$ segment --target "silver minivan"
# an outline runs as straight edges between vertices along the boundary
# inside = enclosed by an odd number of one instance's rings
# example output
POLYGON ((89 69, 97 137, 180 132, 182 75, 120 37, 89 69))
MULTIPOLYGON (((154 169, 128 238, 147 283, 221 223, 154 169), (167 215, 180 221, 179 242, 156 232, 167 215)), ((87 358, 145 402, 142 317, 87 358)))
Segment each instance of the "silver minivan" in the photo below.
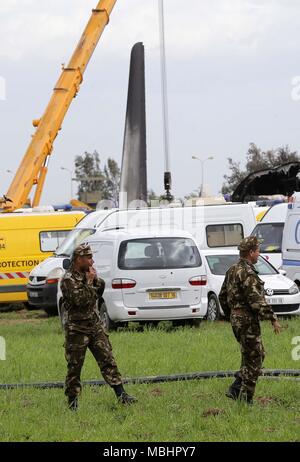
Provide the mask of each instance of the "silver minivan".
MULTIPOLYGON (((195 241, 191 234, 183 230, 169 231, 143 229, 139 228, 135 230, 112 230, 89 236, 86 240, 90 245, 93 251, 94 266, 99 276, 105 280, 106 286, 103 297, 104 301, 99 308, 100 316, 107 329, 110 330, 129 321, 150 322, 155 322, 163 320, 172 320, 175 324, 181 321, 188 321, 193 324, 198 324, 207 312, 207 293, 205 268, 195 241)), ((58 295, 58 307, 61 311, 62 294, 59 286, 58 295)))

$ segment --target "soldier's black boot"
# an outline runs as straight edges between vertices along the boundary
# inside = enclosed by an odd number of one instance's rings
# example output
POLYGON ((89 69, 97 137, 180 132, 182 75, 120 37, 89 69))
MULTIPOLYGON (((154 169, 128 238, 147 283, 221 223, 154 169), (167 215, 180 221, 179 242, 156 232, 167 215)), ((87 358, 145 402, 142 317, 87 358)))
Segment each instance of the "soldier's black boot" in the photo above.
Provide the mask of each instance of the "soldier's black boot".
POLYGON ((68 405, 69 409, 73 411, 77 411, 78 407, 78 398, 76 397, 68 397, 68 405))
POLYGON ((120 403, 130 405, 136 402, 137 402, 137 398, 134 397, 128 394, 124 391, 118 398, 118 400, 120 403))
POLYGON ((122 404, 130 405, 136 402, 137 402, 137 398, 134 397, 129 395, 124 389, 123 385, 121 383, 120 385, 116 385, 112 386, 116 394, 118 401, 122 404))
POLYGON ((240 393, 239 397, 239 401, 247 403, 249 405, 253 405, 253 397, 247 393, 240 393))
POLYGON ((240 390, 242 382, 241 378, 238 375, 235 380, 231 385, 228 390, 225 394, 227 397, 235 400, 239 399, 240 390))

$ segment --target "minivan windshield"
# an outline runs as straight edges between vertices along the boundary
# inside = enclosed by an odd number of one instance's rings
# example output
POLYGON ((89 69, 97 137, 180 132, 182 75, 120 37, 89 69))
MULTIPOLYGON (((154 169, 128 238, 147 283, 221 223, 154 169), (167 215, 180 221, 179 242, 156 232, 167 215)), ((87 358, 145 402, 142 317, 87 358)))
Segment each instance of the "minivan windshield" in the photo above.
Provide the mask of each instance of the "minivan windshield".
POLYGON ((255 228, 251 234, 255 236, 259 239, 263 241, 260 245, 260 249, 261 253, 281 253, 282 249, 282 240, 284 223, 259 223, 255 228))
MULTIPOLYGON (((215 275, 225 275, 228 269, 237 262, 240 258, 238 254, 229 254, 225 255, 210 255, 205 257, 208 263, 211 273, 215 275)), ((254 266, 259 275, 265 275, 278 274, 277 270, 261 256, 259 256, 258 261, 254 266)))
POLYGON ((168 237, 162 237, 160 238, 148 238, 127 240, 122 242, 120 246, 118 260, 118 265, 120 269, 133 269, 137 270, 179 268, 191 268, 201 266, 201 257, 194 241, 188 238, 168 237))
POLYGON ((89 236, 95 233, 97 231, 94 229, 80 229, 76 228, 71 231, 67 237, 57 249, 55 253, 56 256, 67 256, 71 257, 75 248, 80 244, 89 236))

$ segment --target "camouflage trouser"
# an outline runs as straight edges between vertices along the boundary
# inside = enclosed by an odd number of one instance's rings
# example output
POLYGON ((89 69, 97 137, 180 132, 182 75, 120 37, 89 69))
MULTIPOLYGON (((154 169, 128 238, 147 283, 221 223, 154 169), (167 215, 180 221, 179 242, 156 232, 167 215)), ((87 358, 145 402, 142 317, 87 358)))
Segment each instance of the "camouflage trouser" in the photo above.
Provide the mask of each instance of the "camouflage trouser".
POLYGON ((87 348, 91 351, 98 364, 104 379, 110 386, 122 384, 121 376, 119 372, 112 352, 112 348, 107 334, 100 323, 95 328, 88 333, 82 333, 75 330, 66 328, 65 349, 65 355, 68 369, 65 384, 65 394, 70 397, 74 397, 79 395, 81 391, 81 386, 80 377, 81 371, 84 361, 87 348))
POLYGON ((234 334, 241 347, 241 355, 242 355, 240 371, 235 375, 241 379, 241 393, 244 394, 251 398, 253 397, 257 380, 261 374, 261 370, 265 354, 262 342, 259 321, 255 319, 250 315, 246 314, 244 315, 236 314, 232 311, 231 316, 231 323, 234 334))

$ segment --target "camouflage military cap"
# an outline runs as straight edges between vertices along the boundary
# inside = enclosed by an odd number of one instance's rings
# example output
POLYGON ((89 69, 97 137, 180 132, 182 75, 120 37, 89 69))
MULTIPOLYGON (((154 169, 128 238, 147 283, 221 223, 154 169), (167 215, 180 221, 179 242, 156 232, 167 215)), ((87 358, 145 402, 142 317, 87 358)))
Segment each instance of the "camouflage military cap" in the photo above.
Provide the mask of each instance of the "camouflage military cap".
POLYGON ((88 256, 92 255, 92 251, 90 245, 86 243, 84 243, 75 248, 73 255, 73 257, 78 256, 88 256))
POLYGON ((241 240, 240 245, 239 243, 238 249, 241 251, 248 251, 256 249, 261 243, 263 241, 256 238, 258 237, 254 236, 250 236, 241 240))

